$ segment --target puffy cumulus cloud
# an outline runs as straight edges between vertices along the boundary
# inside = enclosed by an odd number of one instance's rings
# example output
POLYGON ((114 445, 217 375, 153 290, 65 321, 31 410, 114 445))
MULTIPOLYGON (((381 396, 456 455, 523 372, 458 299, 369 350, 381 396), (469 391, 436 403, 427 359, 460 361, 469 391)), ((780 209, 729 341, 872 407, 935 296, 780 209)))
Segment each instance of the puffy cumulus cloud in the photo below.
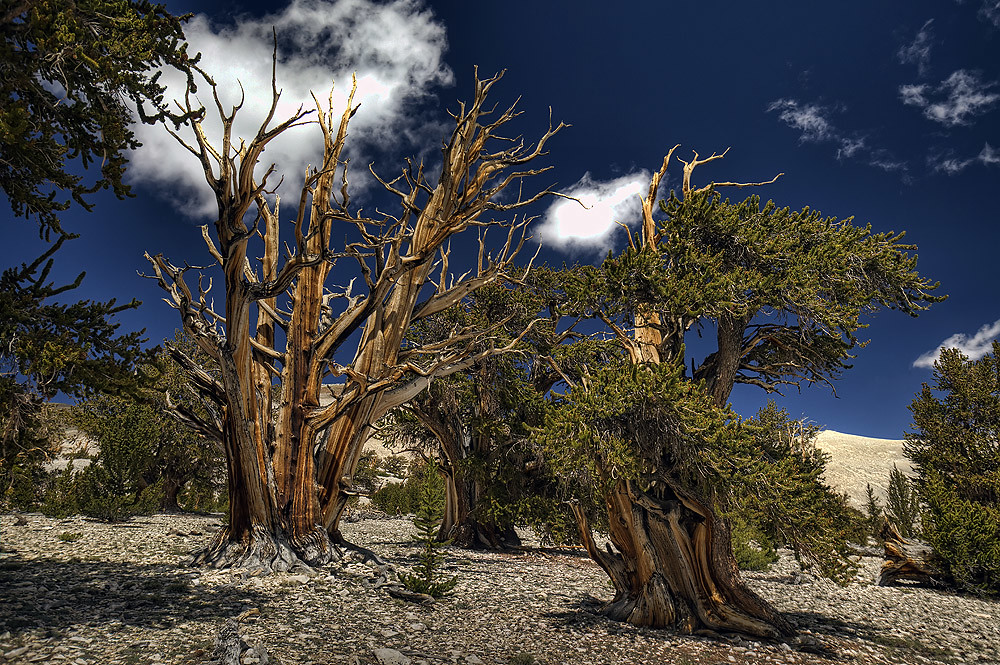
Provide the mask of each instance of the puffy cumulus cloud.
MULTIPOLYGON (((428 131, 439 135, 442 128, 425 122, 412 110, 438 86, 451 84, 453 77, 443 59, 446 48, 446 31, 420 0, 294 0, 284 9, 259 18, 242 18, 232 26, 216 27, 204 15, 197 15, 184 27, 191 51, 202 53, 201 66, 215 79, 225 109, 245 98, 234 128, 234 137, 253 137, 271 103, 272 25, 278 37, 277 84, 282 94, 274 119, 279 122, 294 114, 300 106, 314 110, 313 92, 325 105, 333 88, 332 107, 339 120, 351 87, 352 75, 356 74, 358 89, 353 102, 361 107, 352 121, 347 151, 356 159, 374 148, 383 149, 418 140, 428 131)), ((211 216, 215 211, 213 198, 204 181, 198 161, 161 128, 142 125, 136 131, 143 146, 134 153, 130 173, 137 180, 165 187, 184 212, 196 216, 211 216)), ((257 176, 273 162, 285 179, 282 191, 297 193, 306 165, 321 160, 322 138, 315 124, 293 128, 267 146, 257 176)), ((197 97, 208 109, 205 129, 214 146, 221 142, 221 129, 208 86, 201 83, 197 97)), ((162 81, 168 85, 168 98, 183 95, 183 78, 167 71, 162 81)), ((354 168, 356 180, 364 169, 354 168)))
POLYGON ((947 338, 934 350, 926 352, 916 359, 913 364, 914 367, 931 368, 939 356, 941 348, 957 348, 971 360, 977 360, 989 353, 992 349, 992 343, 1000 337, 1000 320, 990 324, 984 325, 972 336, 962 333, 957 333, 947 338))
POLYGON ((930 61, 931 49, 933 38, 931 26, 934 19, 930 19, 920 29, 912 42, 901 47, 897 52, 897 57, 900 63, 916 65, 919 73, 923 76, 930 61))
POLYGON ((595 181, 588 172, 564 194, 577 200, 559 199, 550 205, 543 217, 539 232, 543 245, 567 251, 580 250, 597 253, 605 253, 614 246, 612 233, 618 226, 616 222, 627 224, 637 222, 641 217, 640 197, 648 191, 650 175, 646 170, 608 181, 595 181))
POLYGON ((919 107, 927 118, 947 126, 969 125, 972 118, 988 111, 1000 100, 1000 94, 993 91, 997 83, 983 81, 977 73, 967 70, 957 70, 937 86, 923 85, 904 85, 899 88, 900 97, 904 104, 919 107))

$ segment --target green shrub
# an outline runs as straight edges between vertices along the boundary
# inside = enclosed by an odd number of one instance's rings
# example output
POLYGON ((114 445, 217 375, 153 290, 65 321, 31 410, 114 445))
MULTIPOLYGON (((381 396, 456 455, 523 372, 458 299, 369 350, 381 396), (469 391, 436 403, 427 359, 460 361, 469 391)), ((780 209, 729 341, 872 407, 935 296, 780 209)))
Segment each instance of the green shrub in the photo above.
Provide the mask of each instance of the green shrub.
POLYGON ((865 523, 869 537, 878 538, 882 527, 882 522, 884 518, 884 511, 874 490, 870 484, 866 484, 866 501, 864 510, 865 516, 865 523))
POLYGON ((372 494, 370 498, 374 507, 390 515, 415 514, 419 507, 421 491, 425 485, 429 486, 443 504, 444 490, 444 482, 439 473, 435 464, 423 462, 411 464, 409 473, 403 483, 388 483, 372 494))
POLYGON ((761 571, 768 570, 772 564, 777 561, 778 557, 772 544, 763 531, 740 518, 735 518, 731 524, 731 532, 733 551, 740 570, 761 571))
POLYGON ((1000 503, 994 502, 990 504, 961 498, 952 485, 939 474, 932 472, 927 475, 922 487, 922 492, 928 507, 925 517, 925 532, 936 556, 942 561, 956 584, 964 589, 978 593, 993 594, 1000 593, 1000 503))
POLYGON ((80 510, 78 489, 76 477, 71 465, 61 472, 50 474, 45 483, 44 496, 40 506, 40 511, 46 516, 56 518, 63 518, 78 514, 80 510))

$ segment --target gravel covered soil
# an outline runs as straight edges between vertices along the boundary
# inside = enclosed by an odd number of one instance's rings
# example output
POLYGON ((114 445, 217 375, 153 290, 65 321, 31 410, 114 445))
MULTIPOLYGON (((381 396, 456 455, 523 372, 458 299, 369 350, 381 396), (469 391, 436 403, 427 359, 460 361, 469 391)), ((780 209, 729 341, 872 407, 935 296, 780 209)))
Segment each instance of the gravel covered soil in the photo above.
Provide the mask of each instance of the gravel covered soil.
MULTIPOLYGON (((842 587, 802 572, 787 552, 769 572, 746 574, 752 586, 792 619, 801 635, 788 643, 755 642, 736 638, 684 637, 609 621, 597 614, 601 603, 612 596, 606 576, 580 551, 529 547, 512 553, 487 553, 448 548, 447 572, 461 580, 453 595, 426 606, 397 600, 376 585, 386 571, 353 551, 336 565, 261 578, 183 566, 184 555, 207 542, 220 523, 217 517, 166 515, 135 519, 123 525, 107 525, 79 518, 55 520, 33 515, 0 516, 0 663, 135 664, 211 663, 217 639, 229 619, 244 615, 239 631, 250 648, 243 651, 243 663, 321 664, 420 663, 560 664, 613 663, 741 664, 746 663, 1000 663, 1000 602, 921 588, 881 588, 871 584, 880 561, 866 558, 858 582, 842 587)), ((408 541, 414 529, 405 519, 367 519, 344 525, 344 535, 401 570, 414 565, 417 548, 408 541)))

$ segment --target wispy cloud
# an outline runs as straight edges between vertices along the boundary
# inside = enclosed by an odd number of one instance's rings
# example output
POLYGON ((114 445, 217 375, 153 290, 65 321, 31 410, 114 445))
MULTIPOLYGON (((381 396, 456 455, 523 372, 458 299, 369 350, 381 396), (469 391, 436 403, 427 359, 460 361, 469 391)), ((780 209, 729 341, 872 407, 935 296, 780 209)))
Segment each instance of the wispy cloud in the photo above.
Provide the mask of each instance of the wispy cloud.
POLYGON ((934 20, 930 18, 919 31, 912 42, 901 47, 897 52, 897 58, 903 64, 913 64, 917 66, 918 72, 922 76, 925 72, 930 60, 933 37, 931 26, 934 20))
POLYGON ((992 147, 989 143, 985 143, 983 148, 977 158, 981 163, 987 166, 998 164, 1000 164, 1000 151, 992 147))
POLYGON ((939 356, 941 348, 957 348, 971 360, 978 360, 990 352, 992 347, 992 342, 1000 337, 1000 320, 990 324, 984 325, 972 336, 962 333, 957 333, 947 338, 934 350, 926 352, 916 359, 913 364, 914 367, 931 368, 939 356))
POLYGON ((984 0, 978 13, 979 17, 983 20, 992 24, 995 28, 1000 28, 1000 0, 984 0))
POLYGON ((773 102, 768 106, 767 111, 772 112, 777 111, 779 119, 792 128, 800 132, 800 142, 821 142, 838 138, 836 129, 828 117, 832 109, 816 104, 804 104, 792 99, 780 99, 773 102))
MULTIPOLYGON (((300 107, 315 108, 310 92, 325 102, 334 83, 333 108, 336 113, 345 107, 353 73, 358 75, 358 90, 354 101, 362 106, 353 120, 348 148, 357 163, 367 150, 405 145, 429 130, 414 109, 414 105, 438 87, 452 83, 452 74, 442 59, 446 48, 445 28, 419 0, 292 0, 291 4, 272 15, 237 20, 236 25, 221 27, 211 24, 204 15, 195 16, 184 28, 192 52, 202 52, 202 64, 218 83, 220 96, 227 107, 239 102, 243 90, 245 100, 233 136, 252 137, 270 104, 272 25, 276 31, 279 44, 277 82, 282 94, 275 120, 286 119, 300 107)), ((196 216, 214 215, 214 204, 197 161, 159 127, 137 126, 135 131, 144 145, 134 153, 129 173, 136 179, 168 188, 184 212, 196 216)), ((323 144, 316 126, 304 126, 288 131, 268 146, 260 173, 273 162, 277 164, 289 190, 297 192, 306 164, 319 162, 323 144)), ((169 96, 180 97, 183 93, 183 80, 164 74, 169 96)), ((209 107, 208 119, 215 116, 208 86, 200 85, 201 102, 209 107)), ((205 121, 209 139, 218 143, 222 133, 218 123, 205 121)))
POLYGON ((933 155, 927 159, 929 165, 936 171, 943 172, 949 175, 956 175, 972 165, 978 164, 989 166, 1000 164, 1000 151, 992 147, 989 143, 985 143, 983 148, 976 156, 960 159, 951 154, 933 155))
POLYGON ((641 171, 608 181, 596 181, 586 172, 581 180, 563 193, 580 201, 560 199, 551 204, 543 217, 539 232, 543 244, 565 251, 582 251, 600 254, 605 253, 614 246, 613 231, 618 228, 617 222, 625 224, 635 224, 641 217, 640 196, 648 189, 650 174, 646 171, 641 171))
POLYGON ((811 103, 805 103, 792 99, 783 98, 774 101, 767 108, 767 112, 777 112, 779 120, 799 132, 799 143, 832 143, 835 147, 835 153, 838 160, 853 159, 864 160, 871 166, 887 171, 898 171, 906 173, 907 166, 905 162, 897 160, 885 149, 872 146, 865 136, 851 135, 839 129, 830 118, 833 114, 845 110, 841 107, 834 107, 811 103))
POLYGON ((1000 94, 993 91, 997 84, 989 81, 983 81, 977 72, 966 70, 957 70, 935 87, 925 84, 913 85, 904 85, 899 88, 899 94, 904 104, 920 107, 927 118, 947 126, 967 125, 971 123, 972 118, 988 111, 1000 100, 1000 94))

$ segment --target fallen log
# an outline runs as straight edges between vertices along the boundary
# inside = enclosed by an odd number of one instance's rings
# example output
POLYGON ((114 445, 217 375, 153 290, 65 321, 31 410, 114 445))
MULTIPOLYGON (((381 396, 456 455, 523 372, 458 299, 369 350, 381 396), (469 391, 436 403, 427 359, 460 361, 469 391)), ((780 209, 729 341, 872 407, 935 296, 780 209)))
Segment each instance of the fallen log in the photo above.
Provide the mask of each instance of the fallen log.
POLYGON ((878 582, 878 586, 887 586, 903 580, 913 581, 930 586, 944 586, 947 582, 947 576, 935 562, 933 551, 927 544, 905 539, 894 525, 885 519, 880 535, 884 541, 885 553, 885 561, 882 566, 878 582))

